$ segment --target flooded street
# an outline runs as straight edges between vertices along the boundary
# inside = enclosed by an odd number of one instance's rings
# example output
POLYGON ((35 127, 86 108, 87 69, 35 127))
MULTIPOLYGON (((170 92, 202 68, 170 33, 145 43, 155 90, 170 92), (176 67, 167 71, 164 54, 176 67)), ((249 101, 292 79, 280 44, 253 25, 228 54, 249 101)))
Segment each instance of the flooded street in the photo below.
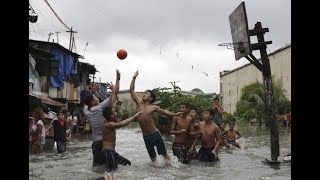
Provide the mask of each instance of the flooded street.
MULTIPOLYGON (((213 163, 202 163, 194 161, 187 165, 179 163, 172 153, 171 147, 173 136, 162 133, 169 154, 172 158, 172 167, 165 167, 162 156, 157 156, 158 164, 152 164, 146 150, 141 131, 137 123, 131 123, 128 127, 117 130, 117 137, 116 152, 130 160, 132 164, 131 166, 125 166, 119 165, 117 175, 119 179, 151 180, 184 179, 208 179, 220 180, 224 179, 243 180, 254 180, 261 179, 284 180, 291 179, 291 163, 282 163, 274 168, 261 162, 266 158, 270 159, 271 155, 270 146, 270 136, 269 129, 265 127, 241 126, 236 127, 242 136, 238 141, 247 148, 239 150, 221 149, 219 153, 220 161, 213 163)), ((91 139, 86 140, 85 138, 73 136, 72 141, 67 144, 67 151, 62 154, 57 154, 53 148, 47 150, 42 154, 37 156, 30 153, 29 158, 29 179, 37 180, 40 179, 46 180, 67 179, 85 180, 98 178, 105 175, 105 167, 92 167, 92 160, 91 139)), ((283 157, 287 154, 291 152, 291 128, 283 127, 279 127, 280 153, 278 160, 282 162, 283 157)))

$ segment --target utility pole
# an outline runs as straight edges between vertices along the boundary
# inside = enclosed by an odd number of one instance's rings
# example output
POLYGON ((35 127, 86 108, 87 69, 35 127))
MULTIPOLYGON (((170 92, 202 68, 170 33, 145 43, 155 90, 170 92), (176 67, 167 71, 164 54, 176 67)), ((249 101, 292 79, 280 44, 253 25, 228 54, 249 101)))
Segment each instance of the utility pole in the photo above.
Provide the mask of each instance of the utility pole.
POLYGON ((176 95, 177 90, 175 89, 179 89, 182 90, 174 84, 176 84, 177 83, 182 81, 172 81, 174 82, 168 82, 171 83, 171 84, 173 87, 175 95, 176 95))
POLYGON ((72 41, 73 33, 77 33, 77 31, 73 31, 73 27, 71 27, 70 31, 66 31, 66 32, 70 32, 70 37, 69 50, 72 51, 72 42, 71 44, 72 41))
POLYGON ((84 50, 83 57, 85 55, 86 49, 88 45, 88 42, 87 42, 84 50))
MULTIPOLYGON (((265 93, 267 116, 266 115, 267 123, 270 127, 270 131, 271 137, 270 135, 271 147, 271 158, 273 163, 278 163, 277 159, 279 155, 279 139, 278 124, 277 119, 275 115, 274 98, 273 93, 272 80, 270 64, 267 53, 266 48, 267 48, 267 44, 271 44, 273 42, 271 41, 265 41, 264 38, 264 34, 270 30, 267 28, 262 28, 261 22, 257 22, 253 30, 249 30, 250 36, 257 36, 258 42, 258 43, 252 45, 253 50, 259 50, 261 58, 262 64, 259 64, 260 68, 262 66, 263 81, 265 93)), ((261 63, 256 60, 256 58, 255 60, 253 54, 252 57, 256 63, 261 63)))
POLYGON ((263 28, 260 21, 256 23, 254 29, 248 29, 248 24, 246 11, 245 6, 245 2, 243 2, 230 14, 229 19, 230 25, 233 42, 232 44, 234 48, 235 56, 236 60, 244 57, 250 62, 258 69, 262 72, 264 89, 265 93, 266 111, 266 116, 267 126, 268 124, 270 129, 271 153, 271 160, 265 159, 267 160, 263 162, 272 163, 281 163, 278 161, 279 151, 279 140, 278 123, 275 111, 274 97, 272 83, 271 68, 266 49, 268 44, 272 44, 272 41, 265 41, 264 36, 265 32, 269 32, 269 28, 263 28), (255 50, 260 50, 261 62, 251 52, 255 50), (250 40, 250 36, 257 36, 258 43, 252 44, 250 40))
POLYGON ((57 42, 59 45, 58 33, 62 33, 57 31, 56 30, 57 38, 57 42))
POLYGON ((50 42, 50 36, 54 34, 54 33, 51 32, 47 35, 49 35, 48 42, 50 42))

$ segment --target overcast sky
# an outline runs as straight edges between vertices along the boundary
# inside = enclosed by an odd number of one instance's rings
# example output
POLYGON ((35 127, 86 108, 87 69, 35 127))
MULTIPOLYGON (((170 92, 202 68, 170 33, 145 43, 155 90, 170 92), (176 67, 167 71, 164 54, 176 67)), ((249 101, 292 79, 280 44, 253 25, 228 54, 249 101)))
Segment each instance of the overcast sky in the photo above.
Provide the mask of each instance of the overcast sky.
MULTIPOLYGON (((48 0, 51 6, 65 24, 79 33, 75 33, 76 50, 72 50, 86 58, 79 61, 94 64, 98 71, 96 75, 98 81, 105 82, 115 81, 116 69, 121 72, 120 90, 128 89, 134 72, 139 69, 139 75, 136 81, 136 91, 142 91, 159 87, 171 87, 170 81, 181 81, 176 83, 182 90, 189 91, 195 88, 199 88, 206 93, 219 92, 219 72, 233 69, 248 63, 248 59, 242 58, 236 62, 234 51, 217 45, 224 43, 231 43, 232 39, 229 21, 229 16, 242 1, 238 0, 48 0), (122 61, 117 58, 116 54, 119 49, 127 49, 128 57, 122 61)), ((268 54, 286 45, 291 43, 291 0, 286 0, 245 0, 249 29, 253 29, 256 22, 261 22, 263 27, 269 28, 269 32, 265 34, 265 40, 274 42, 268 48, 268 54)), ((48 34, 58 31, 59 44, 68 48, 70 33, 66 32, 68 30, 56 17, 44 1, 29 0, 30 4, 38 15, 38 22, 29 24, 29 39, 48 41, 48 34)), ((57 33, 49 38, 57 43, 57 33)), ((251 43, 256 43, 256 37, 251 37, 251 43)), ((259 58, 259 54, 253 53, 259 58)))

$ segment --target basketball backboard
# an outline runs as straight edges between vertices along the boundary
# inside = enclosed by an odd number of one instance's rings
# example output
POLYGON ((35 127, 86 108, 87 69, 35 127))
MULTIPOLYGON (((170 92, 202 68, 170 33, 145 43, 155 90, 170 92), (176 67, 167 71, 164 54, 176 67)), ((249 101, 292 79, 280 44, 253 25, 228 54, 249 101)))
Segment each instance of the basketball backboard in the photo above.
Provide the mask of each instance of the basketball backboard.
POLYGON ((247 16, 244 2, 243 2, 229 15, 229 20, 231 31, 235 56, 236 61, 237 60, 252 53, 251 45, 250 40, 250 36, 248 26, 247 16))

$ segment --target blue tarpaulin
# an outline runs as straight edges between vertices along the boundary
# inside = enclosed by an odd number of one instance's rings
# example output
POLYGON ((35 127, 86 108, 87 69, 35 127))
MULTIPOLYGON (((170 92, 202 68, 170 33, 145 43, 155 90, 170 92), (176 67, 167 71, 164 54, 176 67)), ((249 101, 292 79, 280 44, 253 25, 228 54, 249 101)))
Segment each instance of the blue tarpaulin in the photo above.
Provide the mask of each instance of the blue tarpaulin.
POLYGON ((57 76, 50 76, 50 80, 53 87, 59 87, 60 89, 64 87, 64 82, 67 78, 67 76, 71 74, 72 75, 76 74, 76 59, 72 53, 58 49, 53 47, 51 53, 55 56, 52 58, 59 61, 59 75, 57 76))
POLYGON ((106 86, 101 84, 100 88, 100 92, 104 99, 108 98, 107 97, 107 92, 108 94, 107 89, 107 87, 106 86))

